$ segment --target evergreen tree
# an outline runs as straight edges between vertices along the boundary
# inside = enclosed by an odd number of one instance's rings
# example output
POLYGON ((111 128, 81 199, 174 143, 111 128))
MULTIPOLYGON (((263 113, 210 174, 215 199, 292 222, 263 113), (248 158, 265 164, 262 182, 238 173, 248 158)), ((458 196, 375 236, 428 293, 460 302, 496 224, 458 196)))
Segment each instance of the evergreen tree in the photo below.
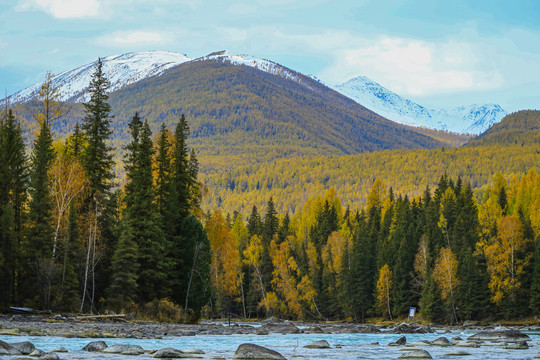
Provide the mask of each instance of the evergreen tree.
POLYGON ((111 267, 112 276, 110 285, 108 289, 108 302, 113 309, 121 310, 127 303, 135 301, 137 298, 138 283, 137 285, 139 265, 139 251, 133 231, 134 230, 132 224, 128 224, 132 219, 125 218, 120 226, 120 236, 112 258, 111 267))
POLYGON ((255 235, 260 236, 262 236, 263 228, 263 226, 262 221, 257 209, 256 205, 253 205, 251 213, 248 220, 247 228, 249 233, 249 237, 251 237, 255 235))
MULTIPOLYGON (((156 163, 157 172, 156 181, 156 203, 158 212, 163 222, 165 219, 170 199, 171 190, 172 162, 170 148, 172 147, 169 139, 170 133, 166 128, 164 123, 162 123, 158 137, 156 163)), ((162 222, 162 229, 165 230, 165 224, 162 222)))
POLYGON ((81 127, 86 141, 86 146, 82 155, 82 164, 87 178, 89 191, 85 203, 84 211, 87 219, 88 228, 84 230, 88 233, 86 248, 87 253, 83 283, 83 291, 81 305, 81 312, 84 308, 86 298, 90 299, 90 309, 94 309, 96 293, 99 297, 106 285, 108 279, 99 279, 99 274, 104 274, 104 269, 110 268, 110 255, 115 246, 115 237, 111 236, 113 229, 109 228, 110 223, 104 213, 109 205, 110 191, 112 186, 113 172, 112 148, 107 143, 112 133, 111 126, 112 118, 110 114, 111 108, 107 101, 110 84, 103 71, 103 63, 99 57, 87 91, 91 94, 89 102, 83 104, 85 113, 81 127), (103 258, 98 261, 96 249, 99 243, 105 249, 103 258), (104 285, 103 289, 96 289, 96 283, 104 285), (100 282, 96 281, 96 273, 100 282))
POLYGON ((21 129, 11 110, 6 110, 5 118, 0 121, 0 233, 0 247, 2 254, 11 254, 0 261, 0 282, 6 287, 0 296, 0 308, 6 305, 9 299, 12 303, 17 301, 17 278, 19 274, 21 241, 23 237, 23 228, 28 180, 28 168, 24 142, 21 129))
POLYGON ((32 156, 32 166, 30 174, 30 191, 31 199, 29 205, 29 219, 27 229, 27 257, 33 271, 34 284, 30 278, 27 291, 32 292, 33 289, 39 289, 40 297, 40 304, 43 309, 50 309, 50 294, 54 265, 52 255, 54 229, 52 219, 54 208, 50 192, 50 181, 48 173, 54 158, 54 151, 52 145, 52 139, 48 125, 44 120, 40 125, 40 131, 34 145, 32 156))
POLYGON ((532 273, 531 275, 532 281, 530 289, 530 295, 529 306, 533 314, 537 315, 540 314, 540 234, 536 237, 535 246, 535 251, 533 260, 532 273))
MULTIPOLYGON (((125 223, 122 230, 123 242, 122 246, 118 245, 114 256, 121 259, 130 258, 135 250, 126 248, 133 243, 130 239, 135 239, 138 249, 139 272, 137 277, 140 299, 147 301, 168 296, 167 274, 170 267, 169 259, 163 256, 165 249, 165 239, 158 220, 157 212, 154 207, 154 199, 152 165, 153 148, 150 129, 147 122, 142 122, 137 112, 129 124, 129 130, 132 140, 126 147, 127 152, 125 162, 127 180, 124 199, 126 206, 124 213, 125 223)), ((112 259, 117 263, 124 260, 112 259)), ((117 279, 117 275, 113 274, 113 279, 117 279)), ((111 287, 118 286, 112 282, 111 287)))

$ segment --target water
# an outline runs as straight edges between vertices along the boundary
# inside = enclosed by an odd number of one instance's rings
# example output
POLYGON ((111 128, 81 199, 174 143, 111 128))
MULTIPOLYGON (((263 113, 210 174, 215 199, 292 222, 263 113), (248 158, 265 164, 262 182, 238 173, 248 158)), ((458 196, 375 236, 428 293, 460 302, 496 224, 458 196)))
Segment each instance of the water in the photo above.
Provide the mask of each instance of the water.
MULTIPOLYGON (((165 337, 161 339, 110 339, 18 336, 0 336, 0 340, 7 342, 30 341, 38 348, 47 352, 63 345, 70 353, 58 353, 60 359, 124 359, 129 358, 150 359, 151 355, 132 356, 96 353, 88 353, 81 350, 88 342, 102 340, 109 345, 120 344, 132 344, 139 345, 145 349, 157 349, 168 347, 184 350, 192 348, 198 348, 204 351, 205 355, 196 355, 208 359, 215 357, 223 357, 227 359, 232 359, 234 352, 241 343, 252 343, 267 347, 277 351, 288 359, 337 359, 341 360, 364 359, 397 359, 402 353, 403 346, 389 348, 388 343, 395 341, 403 335, 386 333, 378 334, 292 334, 280 335, 274 334, 265 336, 249 335, 201 335, 185 337, 165 337), (326 340, 331 344, 332 349, 306 349, 302 347, 316 340, 326 340), (369 345, 377 341, 381 345, 369 345), (342 348, 334 348, 339 344, 342 348)), ((529 350, 503 350, 500 345, 493 346, 489 343, 479 348, 472 348, 425 346, 420 347, 430 353, 434 359, 454 359, 458 358, 473 359, 532 359, 540 354, 540 333, 527 333, 531 338, 529 350), (473 356, 446 356, 445 354, 456 350, 464 350, 473 356)), ((433 340, 444 335, 449 339, 454 336, 459 336, 464 340, 474 332, 463 332, 455 331, 447 334, 406 334, 407 342, 411 342, 423 340, 433 340)), ((1 360, 15 358, 8 356, 0 356, 1 360)))

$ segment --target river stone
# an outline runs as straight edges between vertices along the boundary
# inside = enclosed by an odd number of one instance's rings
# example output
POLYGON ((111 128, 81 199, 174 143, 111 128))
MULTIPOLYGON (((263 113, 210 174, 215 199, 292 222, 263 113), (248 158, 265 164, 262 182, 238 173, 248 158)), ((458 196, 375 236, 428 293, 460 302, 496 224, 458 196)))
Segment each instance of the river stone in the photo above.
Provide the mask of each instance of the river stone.
POLYGON ((65 353, 69 351, 64 347, 59 347, 51 351, 56 353, 60 352, 61 353, 65 353))
POLYGON ((49 352, 44 354, 39 357, 38 356, 38 360, 59 360, 59 356, 55 353, 53 352, 49 352))
POLYGON ((0 355, 21 355, 21 353, 19 351, 9 344, 0 340, 0 355))
POLYGON ((144 350, 141 346, 137 345, 122 344, 119 344, 115 345, 109 346, 102 350, 103 353, 112 353, 116 354, 133 355, 137 355, 144 354, 144 350))
POLYGON ((202 350, 197 348, 191 348, 189 349, 183 350, 181 351, 185 354, 204 354, 206 353, 202 350))
POLYGON ((33 356, 38 357, 44 355, 45 353, 45 352, 39 349, 36 349, 29 354, 31 356, 33 356))
POLYGON ((478 340, 498 342, 510 342, 529 341, 531 340, 529 336, 523 333, 518 330, 499 330, 495 331, 482 331, 469 337, 468 340, 478 340))
POLYGON ((18 350, 21 354, 25 355, 29 355, 31 353, 35 350, 35 346, 31 343, 27 341, 25 342, 12 343, 8 344, 11 345, 14 349, 18 350))
POLYGON ((94 341, 87 344, 87 345, 83 347, 82 351, 97 352, 101 351, 106 348, 107 348, 107 344, 103 341, 94 341))
POLYGON ((395 341, 396 345, 405 345, 407 341, 406 342, 406 338, 407 337, 403 336, 401 337, 397 340, 395 341))
POLYGON ((432 359, 432 357, 427 351, 423 350, 415 350, 406 353, 399 356, 398 359, 432 359))
POLYGON ((182 351, 172 348, 164 348, 157 350, 153 355, 154 358, 185 358, 186 356, 182 351))
POLYGON ((241 359, 264 360, 287 360, 281 354, 273 350, 257 345, 253 344, 246 343, 240 345, 237 349, 232 359, 241 359))
POLYGON ((445 346, 450 346, 453 344, 445 337, 441 337, 437 339, 432 341, 431 344, 436 346, 440 346, 447 347, 445 346))
POLYGON ((470 356, 471 354, 467 352, 461 350, 457 350, 449 353, 445 354, 445 356, 470 356))
POLYGON ((330 348, 330 347, 329 343, 325 340, 318 340, 320 341, 316 341, 304 346, 304 348, 322 349, 326 349, 330 348))
POLYGON ((461 340, 460 341, 456 341, 454 345, 457 347, 464 347, 477 348, 480 346, 477 342, 473 341, 469 341, 461 340))
POLYGON ((503 349, 520 350, 524 350, 529 348, 528 343, 525 341, 520 341, 518 342, 517 342, 503 346, 503 349))
POLYGON ((270 333, 264 328, 261 327, 257 328, 255 332, 257 336, 258 335, 267 335, 270 333))

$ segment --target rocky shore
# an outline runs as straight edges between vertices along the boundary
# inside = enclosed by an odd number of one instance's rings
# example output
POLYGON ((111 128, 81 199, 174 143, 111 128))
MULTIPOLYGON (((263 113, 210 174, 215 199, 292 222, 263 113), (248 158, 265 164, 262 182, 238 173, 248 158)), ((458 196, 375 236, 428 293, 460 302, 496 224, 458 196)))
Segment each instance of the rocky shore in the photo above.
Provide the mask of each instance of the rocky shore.
MULTIPOLYGON (((176 337, 202 335, 257 335, 261 336, 279 334, 316 334, 323 338, 325 334, 401 334, 397 340, 389 343, 373 343, 372 346, 397 347, 402 354, 398 358, 431 358, 430 349, 449 348, 445 356, 463 356, 472 355, 466 350, 486 346, 496 347, 510 351, 517 350, 525 350, 534 345, 529 337, 523 332, 540 332, 540 326, 523 326, 504 328, 496 325, 483 326, 473 323, 452 327, 440 327, 416 326, 403 323, 396 326, 340 323, 302 323, 271 319, 256 323, 241 323, 229 325, 223 322, 205 321, 192 325, 135 321, 130 321, 120 318, 65 317, 60 315, 47 317, 42 316, 2 315, 0 319, 0 335, 43 336, 74 338, 95 338, 160 339, 167 337, 176 337), (425 340, 407 341, 407 334, 431 334, 431 341, 425 340), (454 335, 461 330, 470 330, 472 335, 463 338, 454 335), (440 336, 433 341, 435 333, 440 336)), ((109 345, 102 340, 88 343, 82 350, 86 352, 127 355, 144 355, 155 358, 196 358, 205 353, 199 349, 182 350, 171 348, 147 350, 137 345, 121 344, 109 345)), ((59 358, 57 353, 66 352, 65 348, 60 347, 48 353, 38 349, 30 342, 17 342, 9 343, 0 341, 0 355, 26 355, 43 360, 54 360, 59 358)), ((284 358, 281 354, 254 344, 241 344, 233 358, 244 359, 280 359, 284 358)), ((330 344, 325 340, 319 340, 302 347, 308 349, 340 349, 339 344, 330 344)))

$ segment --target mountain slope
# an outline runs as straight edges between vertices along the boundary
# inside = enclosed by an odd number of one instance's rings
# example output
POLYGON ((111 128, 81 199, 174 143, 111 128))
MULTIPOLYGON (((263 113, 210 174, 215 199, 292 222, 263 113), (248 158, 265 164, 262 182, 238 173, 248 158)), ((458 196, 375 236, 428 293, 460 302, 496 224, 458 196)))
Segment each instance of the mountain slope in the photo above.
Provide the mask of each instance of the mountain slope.
MULTIPOLYGON (((185 55, 173 52, 159 51, 150 51, 146 52, 135 52, 118 55, 109 56, 102 59, 104 73, 111 83, 110 91, 114 91, 146 78, 158 75, 170 68, 178 65, 184 62, 193 60, 185 55)), ((52 84, 54 88, 58 88, 61 95, 61 100, 68 102, 83 102, 89 100, 85 95, 97 62, 96 61, 71 70, 66 71, 54 77, 52 84)), ((9 102, 13 104, 27 102, 36 98, 41 86, 41 82, 31 86, 14 94, 9 97, 9 102)))
POLYGON ((529 145, 540 144, 540 111, 534 110, 523 110, 507 115, 499 122, 470 142, 468 145, 472 146, 505 145, 529 145))
POLYGON ((429 109, 396 94, 366 77, 357 77, 335 87, 336 90, 356 101, 371 110, 391 120, 407 124, 461 133, 470 133, 479 134, 502 119, 507 113, 498 105, 492 104, 463 106, 452 109, 429 109))

